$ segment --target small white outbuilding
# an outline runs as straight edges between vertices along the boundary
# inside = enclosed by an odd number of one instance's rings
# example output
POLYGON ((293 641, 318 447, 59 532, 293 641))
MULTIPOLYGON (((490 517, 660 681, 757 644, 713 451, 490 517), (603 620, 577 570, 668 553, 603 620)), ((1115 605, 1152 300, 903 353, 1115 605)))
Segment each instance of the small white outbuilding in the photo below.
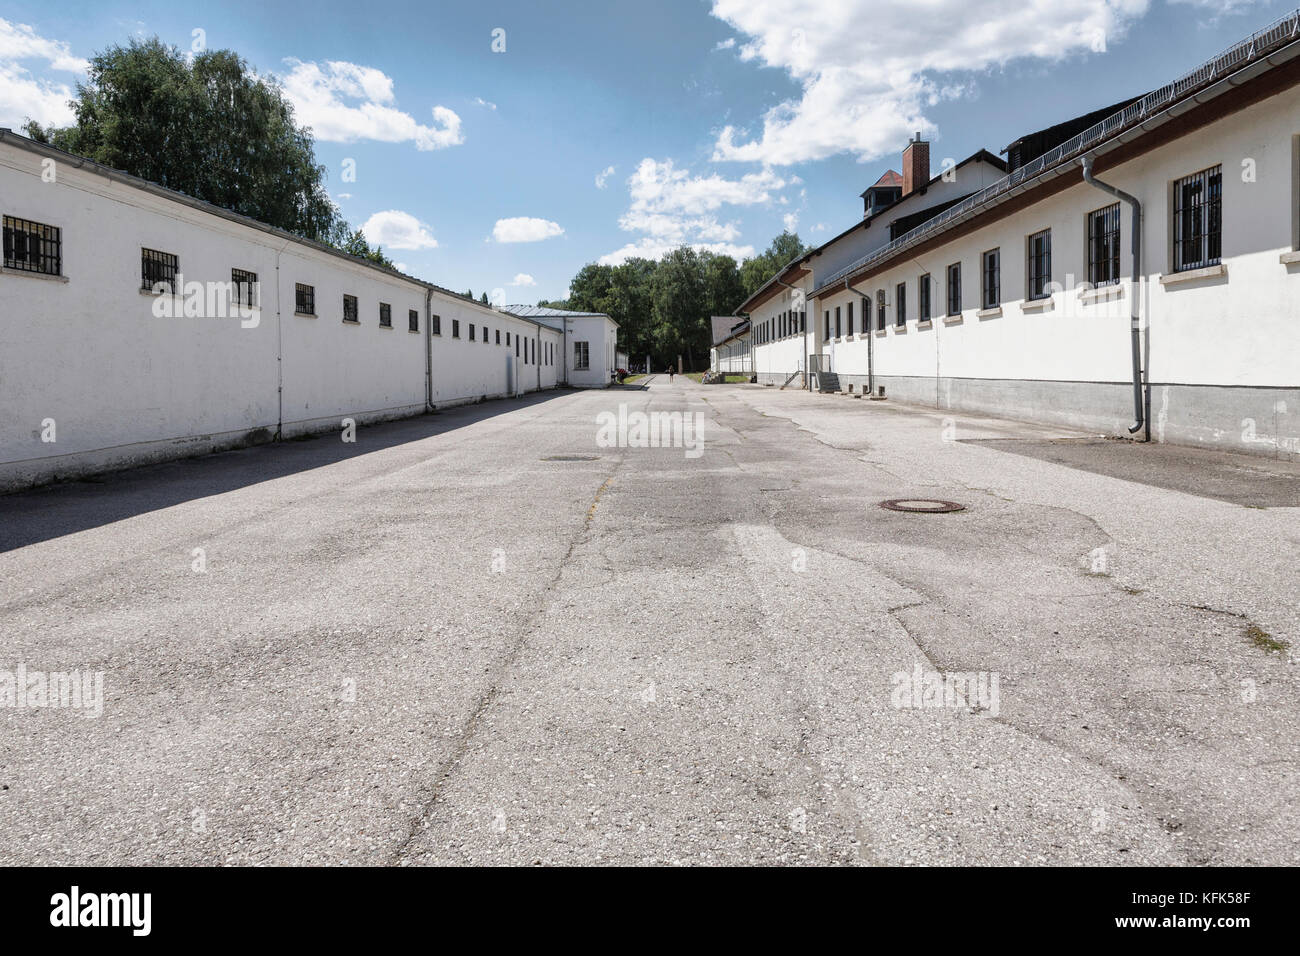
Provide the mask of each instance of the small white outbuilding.
POLYGON ((566 356, 560 382, 578 387, 608 387, 613 380, 618 360, 617 338, 619 326, 609 315, 602 313, 570 311, 530 305, 507 305, 501 311, 537 322, 562 332, 562 355, 566 356))

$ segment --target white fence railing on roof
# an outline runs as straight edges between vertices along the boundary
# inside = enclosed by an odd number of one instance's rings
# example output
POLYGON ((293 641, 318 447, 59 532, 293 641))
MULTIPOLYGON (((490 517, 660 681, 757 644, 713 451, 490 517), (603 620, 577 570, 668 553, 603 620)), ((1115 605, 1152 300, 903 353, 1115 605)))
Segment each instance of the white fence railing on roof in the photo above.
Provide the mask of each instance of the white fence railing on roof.
POLYGON ((1247 64, 1273 53, 1279 48, 1300 38, 1300 8, 1236 44, 1177 80, 1152 92, 948 209, 869 254, 842 268, 818 283, 818 291, 900 251, 948 224, 1064 162, 1072 160, 1115 135, 1143 121, 1189 94, 1219 80, 1247 64))

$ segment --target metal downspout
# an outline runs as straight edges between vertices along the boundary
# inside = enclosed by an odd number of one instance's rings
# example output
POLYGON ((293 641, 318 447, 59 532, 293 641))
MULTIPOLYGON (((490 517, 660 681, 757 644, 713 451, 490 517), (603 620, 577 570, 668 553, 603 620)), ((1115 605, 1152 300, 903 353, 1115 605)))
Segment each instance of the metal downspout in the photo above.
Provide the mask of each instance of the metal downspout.
POLYGON ((425 408, 426 413, 432 410, 433 405, 432 374, 432 343, 431 320, 431 304, 433 293, 433 288, 426 288, 425 315, 424 329, 426 369, 425 408))
POLYGON ((850 284, 850 280, 845 278, 845 290, 858 294, 867 300, 867 306, 860 317, 863 328, 863 332, 867 339, 868 345, 868 381, 867 392, 868 396, 874 396, 875 392, 874 373, 874 324, 870 310, 871 306, 871 299, 869 294, 865 295, 858 289, 850 284))
POLYGON ((1140 315, 1141 277, 1141 204, 1137 198, 1119 189, 1096 180, 1092 174, 1092 156, 1086 155, 1080 159, 1085 182, 1129 204, 1132 211, 1131 244, 1132 252, 1131 331, 1131 351, 1134 409, 1134 422, 1128 429, 1131 434, 1145 428, 1144 439, 1150 442, 1150 430, 1149 417, 1145 412, 1140 315))
MULTIPOLYGON (((807 365, 807 351, 806 347, 807 337, 806 320, 805 318, 803 335, 804 345, 804 350, 802 360, 805 366, 804 372, 805 388, 811 391, 811 379, 807 365)), ((793 294, 801 291, 782 280, 778 276, 773 278, 777 284, 791 290, 793 294)), ((754 374, 755 378, 757 377, 756 364, 756 355, 755 357, 754 374)), ((806 309, 801 311, 806 317, 806 309)), ((753 339, 751 330, 751 340, 753 339)))

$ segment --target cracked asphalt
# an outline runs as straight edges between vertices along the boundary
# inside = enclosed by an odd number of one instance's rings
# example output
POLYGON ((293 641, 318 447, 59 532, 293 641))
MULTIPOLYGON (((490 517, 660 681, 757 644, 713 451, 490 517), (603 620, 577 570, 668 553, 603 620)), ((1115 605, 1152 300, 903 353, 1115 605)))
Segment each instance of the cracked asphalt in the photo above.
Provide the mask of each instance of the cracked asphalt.
POLYGON ((1293 864, 1300 860, 1300 698, 1290 646, 1300 629, 1296 465, 1110 442, 1064 429, 755 386, 703 386, 658 376, 641 389, 547 393, 361 429, 353 446, 328 437, 236 451, 0 497, 0 670, 104 672, 104 709, 0 707, 0 864, 1293 864), (629 411, 699 413, 705 422, 703 449, 600 447, 596 416, 625 404, 629 411), (909 694, 914 675, 980 675, 991 695, 962 701, 909 694), (881 499, 954 499, 967 510, 933 515, 883 511, 881 499))

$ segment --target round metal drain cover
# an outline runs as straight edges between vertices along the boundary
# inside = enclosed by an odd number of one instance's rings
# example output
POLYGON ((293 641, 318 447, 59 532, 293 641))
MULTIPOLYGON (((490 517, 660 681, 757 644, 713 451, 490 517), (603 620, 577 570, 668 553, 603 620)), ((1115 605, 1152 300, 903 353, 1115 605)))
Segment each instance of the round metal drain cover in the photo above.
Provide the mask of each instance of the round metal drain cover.
POLYGON ((916 513, 947 513, 965 510, 963 505, 952 501, 921 499, 890 499, 880 503, 880 507, 893 511, 916 513))
POLYGON ((545 456, 540 460, 547 461, 571 462, 580 461, 591 461, 598 460, 599 456, 589 455, 566 455, 562 454, 560 455, 545 456))

